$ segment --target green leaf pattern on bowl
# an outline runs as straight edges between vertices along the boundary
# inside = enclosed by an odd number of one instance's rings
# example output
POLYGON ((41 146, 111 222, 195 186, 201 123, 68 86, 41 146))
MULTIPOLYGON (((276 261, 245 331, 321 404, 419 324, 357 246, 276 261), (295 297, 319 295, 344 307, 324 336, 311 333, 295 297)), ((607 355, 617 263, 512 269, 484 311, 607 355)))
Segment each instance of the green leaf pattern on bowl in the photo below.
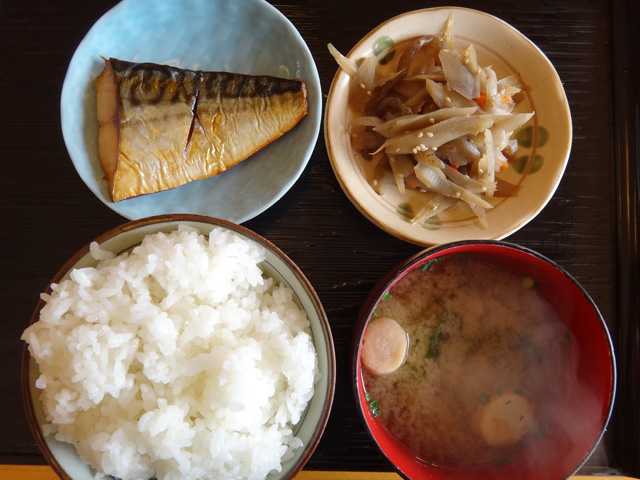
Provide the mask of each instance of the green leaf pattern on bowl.
MULTIPOLYGON (((516 135, 516 139, 520 147, 528 148, 532 148, 534 139, 534 126, 527 126, 518 131, 516 135)), ((538 142, 537 146, 540 147, 544 146, 548 141, 549 137, 549 133, 547 129, 542 126, 538 126, 538 142)))
POLYGON ((380 65, 384 65, 390 62, 395 56, 396 50, 391 48, 395 45, 395 41, 391 38, 387 36, 381 36, 374 42, 372 50, 373 54, 377 57, 383 53, 385 53, 385 55, 377 61, 380 65))
POLYGON ((422 226, 425 229, 434 231, 439 230, 442 226, 443 222, 441 220, 438 216, 439 215, 435 215, 423 221, 422 226))
POLYGON ((409 220, 414 217, 414 213, 413 208, 410 203, 406 202, 403 202, 397 205, 397 213, 402 217, 408 220, 409 220))
MULTIPOLYGON (((524 155, 517 158, 513 163, 513 167, 517 173, 522 174, 525 170, 529 160, 531 156, 524 155)), ((536 154, 534 158, 533 163, 529 171, 529 174, 533 174, 541 169, 544 162, 543 156, 536 154)))
MULTIPOLYGON (((520 147, 529 148, 533 147, 535 136, 534 126, 528 126, 523 128, 516 133, 516 139, 520 147)), ((530 157, 529 155, 521 155, 512 163, 513 167, 517 173, 522 174, 525 170, 530 157)), ((539 125, 537 132, 537 149, 542 147, 549 141, 549 131, 544 127, 539 125)), ((542 155, 536 154, 534 158, 533 163, 529 171, 529 174, 533 174, 541 169, 545 160, 542 155)))

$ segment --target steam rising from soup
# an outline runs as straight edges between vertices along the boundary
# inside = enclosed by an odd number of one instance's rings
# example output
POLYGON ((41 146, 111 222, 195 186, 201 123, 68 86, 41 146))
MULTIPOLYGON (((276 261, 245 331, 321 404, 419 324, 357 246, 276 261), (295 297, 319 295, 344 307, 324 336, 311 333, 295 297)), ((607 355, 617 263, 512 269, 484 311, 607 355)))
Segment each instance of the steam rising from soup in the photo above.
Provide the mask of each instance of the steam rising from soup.
POLYGON ((397 281, 378 304, 374 316, 364 333, 362 352, 376 344, 375 332, 368 335, 367 329, 379 318, 392 319, 407 333, 408 351, 401 364, 392 373, 382 373, 363 361, 363 380, 368 396, 376 406, 375 413, 384 427, 424 461, 444 466, 502 465, 521 454, 530 454, 539 440, 547 434, 556 418, 552 406, 558 403, 575 373, 571 335, 547 300, 541 295, 531 277, 519 277, 507 271, 466 255, 439 258, 409 272, 397 281))

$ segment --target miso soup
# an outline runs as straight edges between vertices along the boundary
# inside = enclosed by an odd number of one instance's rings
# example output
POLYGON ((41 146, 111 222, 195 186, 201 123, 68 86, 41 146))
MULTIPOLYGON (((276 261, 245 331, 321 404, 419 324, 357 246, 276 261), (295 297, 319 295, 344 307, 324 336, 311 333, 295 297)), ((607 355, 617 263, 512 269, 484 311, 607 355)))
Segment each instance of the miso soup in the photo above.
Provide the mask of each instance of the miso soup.
MULTIPOLYGON (((557 403, 574 372, 571 350, 571 335, 547 300, 539 292, 535 281, 529 277, 519 277, 507 271, 469 256, 453 256, 415 268, 396 282, 384 296, 368 326, 378 319, 392 319, 406 331, 406 357, 398 360, 398 349, 378 348, 392 352, 393 368, 386 370, 370 368, 363 362, 364 385, 380 422, 388 431, 426 462, 465 467, 506 462, 544 437, 554 420, 553 405, 557 403)), ((375 344, 365 328, 362 350, 375 344)))

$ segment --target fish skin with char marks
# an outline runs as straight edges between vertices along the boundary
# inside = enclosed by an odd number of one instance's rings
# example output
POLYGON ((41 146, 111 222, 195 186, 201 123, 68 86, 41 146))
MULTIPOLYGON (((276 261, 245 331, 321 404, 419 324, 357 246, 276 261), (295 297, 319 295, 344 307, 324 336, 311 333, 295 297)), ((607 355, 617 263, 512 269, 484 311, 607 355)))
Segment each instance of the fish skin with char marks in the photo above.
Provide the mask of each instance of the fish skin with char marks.
POLYGON ((308 108, 306 86, 301 80, 280 78, 271 76, 190 70, 152 63, 134 63, 111 58, 105 60, 105 68, 96 79, 99 159, 109 185, 110 198, 114 202, 178 187, 192 181, 210 177, 224 172, 289 131, 306 116, 308 108))

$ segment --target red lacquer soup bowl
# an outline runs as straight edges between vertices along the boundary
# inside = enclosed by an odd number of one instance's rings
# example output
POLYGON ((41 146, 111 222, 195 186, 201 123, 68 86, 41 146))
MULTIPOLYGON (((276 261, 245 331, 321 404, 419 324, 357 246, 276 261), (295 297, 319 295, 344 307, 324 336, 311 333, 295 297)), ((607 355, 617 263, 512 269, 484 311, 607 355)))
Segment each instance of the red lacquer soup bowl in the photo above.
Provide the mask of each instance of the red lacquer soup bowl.
POLYGON ((615 356, 607 326, 595 303, 573 277, 554 262, 527 248, 501 241, 463 241, 439 246, 421 252, 393 270, 375 287, 361 310, 355 333, 352 359, 354 391, 361 419, 380 451, 402 477, 412 479, 464 479, 555 480, 569 477, 583 465, 599 444, 610 418, 614 402, 616 382, 615 356), (466 357, 469 366, 448 378, 431 379, 431 390, 424 387, 425 378, 436 378, 436 372, 456 372, 441 364, 455 352, 471 352, 468 347, 452 347, 464 331, 470 346, 476 339, 478 344, 498 322, 503 322, 512 336, 516 317, 528 317, 530 295, 542 300, 561 333, 550 340, 540 333, 531 333, 533 339, 518 337, 518 341, 501 340, 505 352, 515 351, 520 356, 512 362, 515 370, 526 350, 529 358, 537 359, 527 366, 524 389, 517 385, 510 391, 494 385, 513 374, 508 370, 491 380, 493 387, 477 390, 477 402, 464 415, 463 393, 449 391, 449 385, 483 385, 484 374, 478 365, 505 363, 498 348, 486 358, 466 357), (384 329, 375 335, 373 323, 394 311, 401 318, 411 309, 390 310, 392 300, 402 303, 423 302, 428 305, 417 309, 425 317, 413 321, 413 328, 396 320, 406 328, 406 357, 392 366, 392 373, 374 366, 370 353, 375 345, 393 343, 394 334, 384 329), (475 298, 476 303, 459 308, 462 313, 453 315, 460 326, 453 329, 453 321, 443 315, 437 324, 428 326, 430 291, 445 291, 447 297, 475 298), (461 430, 462 445, 473 444, 470 438, 478 438, 479 450, 489 452, 483 457, 457 449, 453 458, 442 453, 449 431, 461 430), (410 412, 413 399, 405 411, 399 391, 415 392, 416 407, 423 412, 450 398, 446 424, 423 413, 410 412), (490 289, 496 282, 492 275, 466 270, 478 265, 504 273, 507 283, 514 279, 514 290, 504 289, 498 296, 490 289), (446 289, 438 272, 455 272, 460 269, 460 285, 446 289), (517 314, 503 321, 490 310, 503 305, 516 305, 517 314), (431 361, 411 376, 401 374, 416 358, 431 361), (485 297, 464 293, 474 279, 487 292, 485 297), (568 360, 557 365, 548 348, 559 350, 568 360), (559 385, 548 396, 543 388, 559 378, 559 385), (488 323, 474 327, 468 318, 481 318, 488 323), (412 443, 414 434, 426 438, 419 447, 412 443), (428 329, 424 335, 419 335, 411 328, 428 329), (390 385, 381 390, 384 376, 390 385), (529 290, 519 298, 518 289, 529 290), (560 377, 554 372, 567 369, 560 377))

